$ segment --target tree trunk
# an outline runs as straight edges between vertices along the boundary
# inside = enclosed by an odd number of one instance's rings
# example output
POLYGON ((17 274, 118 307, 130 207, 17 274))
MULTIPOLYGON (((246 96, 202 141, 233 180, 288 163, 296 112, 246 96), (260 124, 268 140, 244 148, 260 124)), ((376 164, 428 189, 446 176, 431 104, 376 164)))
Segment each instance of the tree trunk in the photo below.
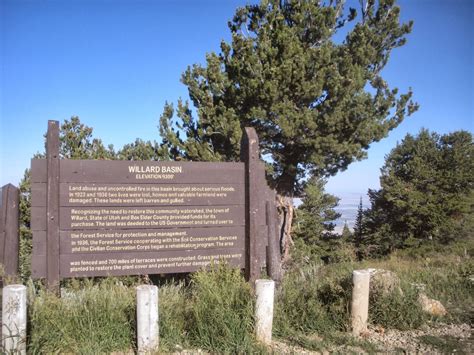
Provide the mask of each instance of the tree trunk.
POLYGON ((278 207, 280 214, 281 225, 280 234, 280 245, 282 257, 282 263, 285 264, 289 260, 290 256, 290 250, 294 243, 293 242, 291 232, 292 222, 294 213, 293 198, 288 196, 278 195, 278 207))
POLYGON ((290 258, 290 251, 293 244, 292 235, 291 231, 294 212, 293 198, 295 193, 295 188, 297 176, 297 172, 296 168, 290 164, 286 164, 286 167, 278 180, 277 186, 278 196, 278 207, 281 221, 280 242, 282 258, 282 264, 284 265, 290 258))

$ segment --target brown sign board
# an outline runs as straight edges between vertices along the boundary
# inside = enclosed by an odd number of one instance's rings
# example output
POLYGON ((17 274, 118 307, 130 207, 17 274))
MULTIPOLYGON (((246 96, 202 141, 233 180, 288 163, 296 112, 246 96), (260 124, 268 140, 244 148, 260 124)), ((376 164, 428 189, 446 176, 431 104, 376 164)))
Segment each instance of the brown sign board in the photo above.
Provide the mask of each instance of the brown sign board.
POLYGON ((218 163, 206 162, 75 160, 59 159, 57 122, 49 121, 47 145, 50 149, 46 159, 33 159, 31 166, 33 252, 32 273, 34 278, 48 278, 48 284, 57 284, 59 278, 70 277, 167 273, 195 271, 217 260, 224 260, 232 265, 247 269, 252 258, 252 274, 257 276, 265 262, 269 228, 265 213, 265 202, 272 199, 265 181, 263 164, 254 153, 255 162, 218 163), (254 170, 249 175, 249 166, 254 170))

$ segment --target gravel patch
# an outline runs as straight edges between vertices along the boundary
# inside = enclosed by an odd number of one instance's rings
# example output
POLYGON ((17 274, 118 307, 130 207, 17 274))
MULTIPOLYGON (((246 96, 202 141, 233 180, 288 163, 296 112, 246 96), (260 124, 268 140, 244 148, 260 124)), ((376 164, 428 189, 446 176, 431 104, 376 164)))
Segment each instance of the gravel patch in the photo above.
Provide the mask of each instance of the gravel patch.
POLYGON ((439 338, 441 342, 445 339, 449 339, 451 343, 457 343, 459 346, 457 350, 455 346, 450 353, 462 352, 470 354, 474 353, 472 333, 472 329, 470 325, 466 324, 441 324, 437 325, 416 330, 402 331, 392 329, 386 330, 379 327, 370 327, 363 337, 368 341, 375 345, 384 352, 394 352, 401 351, 411 353, 423 354, 446 353, 446 350, 441 351, 437 348, 423 341, 423 337, 429 336, 439 338))

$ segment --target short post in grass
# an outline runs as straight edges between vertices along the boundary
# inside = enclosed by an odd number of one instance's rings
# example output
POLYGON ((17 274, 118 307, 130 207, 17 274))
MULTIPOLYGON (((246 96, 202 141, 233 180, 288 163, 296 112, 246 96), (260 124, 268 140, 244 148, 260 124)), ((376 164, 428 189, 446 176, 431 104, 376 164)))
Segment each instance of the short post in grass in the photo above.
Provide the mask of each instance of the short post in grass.
POLYGON ((138 353, 141 354, 153 352, 158 349, 159 341, 158 307, 158 287, 151 285, 141 285, 136 288, 137 292, 137 339, 138 353))
POLYGON ((5 353, 26 354, 26 340, 27 318, 27 288, 23 285, 14 284, 3 288, 2 311, 2 340, 3 350, 5 353))
POLYGON ((256 339, 266 344, 271 344, 272 334, 273 312, 275 282, 272 280, 260 279, 255 282, 256 300, 255 318, 256 320, 256 339))
POLYGON ((352 333, 353 335, 358 336, 363 332, 367 330, 368 309, 369 301, 369 294, 370 274, 370 270, 353 270, 353 285, 351 309, 352 333))

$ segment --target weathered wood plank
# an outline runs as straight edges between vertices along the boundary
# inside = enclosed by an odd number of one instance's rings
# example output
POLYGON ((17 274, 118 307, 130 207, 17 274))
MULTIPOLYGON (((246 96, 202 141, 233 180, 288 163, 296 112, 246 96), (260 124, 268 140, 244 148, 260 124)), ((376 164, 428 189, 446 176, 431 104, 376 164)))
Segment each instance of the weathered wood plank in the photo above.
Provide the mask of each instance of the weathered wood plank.
POLYGON ((212 262, 224 261, 235 267, 244 267, 244 253, 243 249, 212 249, 208 250, 169 251, 165 254, 161 252, 137 252, 114 254, 113 256, 109 254, 67 254, 61 256, 61 277, 111 276, 162 273, 172 273, 196 271, 206 267, 212 262))
POLYGON ((65 230, 122 229, 132 229, 192 227, 235 226, 241 226, 245 224, 245 214, 243 206, 171 206, 169 207, 64 207, 60 211, 60 229, 65 230))
POLYGON ((46 255, 47 253, 47 235, 46 231, 33 231, 32 234, 33 254, 42 255, 46 255))
POLYGON ((31 274, 33 279, 47 278, 47 266, 46 255, 34 254, 32 255, 31 266, 31 274))
POLYGON ((5 190, 4 192, 4 188, 3 186, 0 190, 1 195, 0 196, 1 197, 0 202, 1 203, 0 208, 0 231, 1 235, 0 244, 0 263, 3 264, 4 260, 3 261, 5 246, 5 229, 7 210, 7 195, 5 190))
POLYGON ((1 220, 0 225, 0 262, 3 264, 5 275, 14 276, 18 274, 19 246, 19 190, 14 185, 8 184, 2 187, 2 197, 0 217, 1 220))
POLYGON ((31 182, 32 184, 37 183, 46 183, 47 181, 47 160, 45 159, 31 159, 31 182))
MULTIPOLYGON (((139 184, 132 183, 128 184, 82 183, 60 183, 60 206, 176 206, 180 205, 191 206, 206 205, 210 206, 225 205, 244 205, 245 201, 244 196, 244 185, 223 183, 217 184, 139 184)), ((41 200, 40 195, 36 200, 41 200)))
POLYGON ((245 230, 243 226, 238 227, 220 227, 198 228, 180 228, 156 230, 156 229, 109 230, 73 231, 60 231, 60 245, 61 255, 67 254, 84 253, 88 252, 93 253, 100 253, 109 252, 112 254, 125 251, 156 251, 165 252, 176 250, 192 250, 234 248, 244 248, 245 230))
POLYGON ((47 208, 45 207, 31 207, 31 230, 34 231, 40 230, 45 231, 47 230, 47 216, 46 218, 47 208))
POLYGON ((46 207, 47 205, 47 184, 45 183, 32 183, 31 186, 31 206, 34 207, 46 207))
POLYGON ((14 276, 18 274, 19 252, 19 189, 12 185, 10 184, 3 187, 2 197, 6 194, 7 196, 5 210, 6 208, 6 215, 4 227, 5 236, 4 255, 3 259, 5 274, 9 276, 14 276))
POLYGON ((118 184, 123 183, 127 184, 134 183, 146 184, 195 183, 232 183, 242 184, 244 181, 244 163, 184 162, 165 162, 143 161, 115 161, 93 160, 61 160, 61 182, 83 182, 118 184))

